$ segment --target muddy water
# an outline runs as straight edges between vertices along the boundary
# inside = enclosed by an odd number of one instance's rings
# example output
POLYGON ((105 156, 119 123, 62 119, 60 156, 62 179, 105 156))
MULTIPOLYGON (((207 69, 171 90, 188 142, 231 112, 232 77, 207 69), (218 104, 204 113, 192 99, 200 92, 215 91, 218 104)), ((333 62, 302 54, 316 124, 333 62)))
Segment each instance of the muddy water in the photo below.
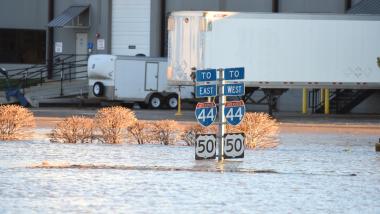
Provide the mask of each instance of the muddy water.
POLYGON ((213 213, 217 212, 228 213, 380 213, 380 154, 374 152, 374 144, 379 136, 340 134, 298 134, 287 133, 280 136, 281 143, 279 147, 267 150, 247 151, 243 161, 226 161, 223 165, 213 161, 194 161, 194 148, 177 146, 143 145, 72 145, 52 144, 46 141, 0 143, 0 213, 57 213, 61 212, 84 213, 213 213), (33 168, 33 164, 40 164, 44 161, 48 161, 51 167, 33 168))

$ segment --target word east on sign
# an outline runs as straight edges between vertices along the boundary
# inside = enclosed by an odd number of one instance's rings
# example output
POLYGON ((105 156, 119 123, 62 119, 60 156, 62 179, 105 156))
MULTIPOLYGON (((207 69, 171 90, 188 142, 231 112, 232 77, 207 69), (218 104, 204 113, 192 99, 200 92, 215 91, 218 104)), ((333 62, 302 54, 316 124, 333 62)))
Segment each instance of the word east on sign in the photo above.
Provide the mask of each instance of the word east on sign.
POLYGON ((197 85, 196 88, 196 96, 197 98, 210 97, 215 97, 217 94, 217 87, 214 83, 213 85, 197 85))

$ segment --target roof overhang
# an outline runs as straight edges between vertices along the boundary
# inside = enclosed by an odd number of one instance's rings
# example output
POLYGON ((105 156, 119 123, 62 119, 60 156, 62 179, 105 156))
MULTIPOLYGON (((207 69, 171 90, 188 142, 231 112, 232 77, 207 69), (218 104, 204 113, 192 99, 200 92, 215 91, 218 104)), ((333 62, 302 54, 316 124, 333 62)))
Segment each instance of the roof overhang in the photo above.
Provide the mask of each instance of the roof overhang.
POLYGON ((47 27, 62 28, 89 28, 90 26, 90 14, 89 5, 72 5, 64 11, 58 16, 56 17, 48 23, 47 27))

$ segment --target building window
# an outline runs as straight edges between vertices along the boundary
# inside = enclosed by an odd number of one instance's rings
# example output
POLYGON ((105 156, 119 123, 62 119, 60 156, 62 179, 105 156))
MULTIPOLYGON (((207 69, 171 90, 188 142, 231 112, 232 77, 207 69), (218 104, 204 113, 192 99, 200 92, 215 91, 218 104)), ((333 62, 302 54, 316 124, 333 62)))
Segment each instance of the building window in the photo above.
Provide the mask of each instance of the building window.
POLYGON ((0 63, 31 64, 45 64, 46 58, 46 31, 42 30, 36 30, 14 29, 0 29, 0 63))

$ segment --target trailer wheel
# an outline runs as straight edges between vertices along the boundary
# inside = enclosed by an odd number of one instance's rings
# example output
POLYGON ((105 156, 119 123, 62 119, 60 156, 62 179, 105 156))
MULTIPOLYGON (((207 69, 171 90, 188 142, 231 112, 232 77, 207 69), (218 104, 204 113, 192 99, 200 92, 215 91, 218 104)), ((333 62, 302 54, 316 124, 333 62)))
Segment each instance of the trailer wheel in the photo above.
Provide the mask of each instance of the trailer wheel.
POLYGON ((104 91, 104 87, 103 83, 99 82, 95 82, 93 86, 93 94, 97 97, 99 97, 103 95, 104 91))
POLYGON ((172 94, 168 96, 166 100, 166 102, 167 106, 171 109, 176 109, 178 106, 178 95, 174 94, 172 94))
POLYGON ((161 107, 162 105, 162 96, 158 94, 155 94, 151 95, 151 96, 149 100, 149 107, 153 109, 157 109, 161 107))

